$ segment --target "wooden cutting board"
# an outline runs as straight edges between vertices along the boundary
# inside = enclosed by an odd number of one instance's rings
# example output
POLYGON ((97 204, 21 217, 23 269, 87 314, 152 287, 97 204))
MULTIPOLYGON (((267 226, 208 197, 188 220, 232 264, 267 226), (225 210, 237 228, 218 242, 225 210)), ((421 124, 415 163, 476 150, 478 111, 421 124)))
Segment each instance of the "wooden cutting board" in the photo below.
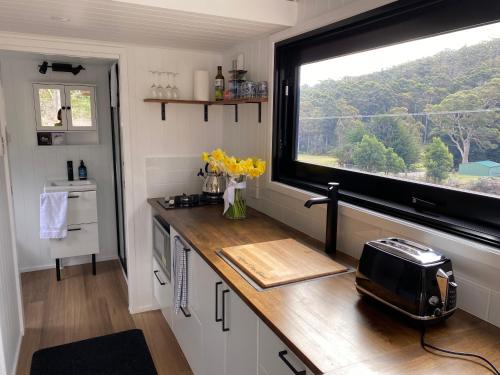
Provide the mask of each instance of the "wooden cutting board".
POLYGON ((281 240, 236 246, 224 248, 222 250, 223 255, 236 265, 261 287, 266 288, 287 284, 292 282, 301 281, 346 271, 348 269, 328 257, 292 239, 281 240))

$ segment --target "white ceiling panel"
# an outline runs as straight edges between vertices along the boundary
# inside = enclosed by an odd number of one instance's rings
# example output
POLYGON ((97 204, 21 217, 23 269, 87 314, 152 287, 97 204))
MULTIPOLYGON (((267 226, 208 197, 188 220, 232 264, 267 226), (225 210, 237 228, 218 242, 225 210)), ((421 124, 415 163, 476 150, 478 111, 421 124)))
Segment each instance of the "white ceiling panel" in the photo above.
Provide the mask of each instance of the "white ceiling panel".
MULTIPOLYGON (((287 27, 282 24, 255 21, 182 11, 110 0, 0 0, 0 31, 6 31, 89 39, 156 46, 164 46, 221 51, 247 39, 278 31, 287 27)), ((290 2, 286 0, 266 0, 270 2, 290 2)), ((270 10, 276 11, 276 7, 269 7, 270 10)), ((269 21, 270 17, 264 18, 269 21)))

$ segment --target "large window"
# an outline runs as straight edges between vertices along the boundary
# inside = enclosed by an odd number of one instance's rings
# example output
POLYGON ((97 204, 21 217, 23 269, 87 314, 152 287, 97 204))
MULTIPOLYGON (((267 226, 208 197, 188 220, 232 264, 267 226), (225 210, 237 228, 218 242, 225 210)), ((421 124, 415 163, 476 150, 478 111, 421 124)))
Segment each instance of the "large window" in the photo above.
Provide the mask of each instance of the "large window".
POLYGON ((425 2, 410 1, 386 7, 316 32, 278 44, 276 50, 274 180, 320 192, 322 185, 329 181, 341 182, 342 199, 498 245, 500 241, 500 28, 498 5, 488 1, 466 2, 447 1, 425 2))

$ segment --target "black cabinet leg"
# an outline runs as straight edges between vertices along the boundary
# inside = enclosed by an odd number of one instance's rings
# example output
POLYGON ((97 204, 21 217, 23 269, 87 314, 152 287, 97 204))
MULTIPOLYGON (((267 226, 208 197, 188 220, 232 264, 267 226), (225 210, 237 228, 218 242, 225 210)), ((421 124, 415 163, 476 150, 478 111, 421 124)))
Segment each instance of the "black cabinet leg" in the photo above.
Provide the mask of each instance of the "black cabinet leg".
POLYGON ((94 254, 92 254, 92 271, 93 275, 96 275, 96 255, 94 254))
POLYGON ((58 258, 56 258, 56 275, 57 281, 60 281, 61 280, 60 269, 60 259, 58 258))

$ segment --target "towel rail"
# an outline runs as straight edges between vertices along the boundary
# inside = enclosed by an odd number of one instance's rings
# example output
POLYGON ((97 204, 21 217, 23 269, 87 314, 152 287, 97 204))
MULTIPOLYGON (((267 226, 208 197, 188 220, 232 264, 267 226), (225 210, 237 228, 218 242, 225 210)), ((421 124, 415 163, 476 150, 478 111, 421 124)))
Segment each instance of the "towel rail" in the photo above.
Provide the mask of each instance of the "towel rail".
MULTIPOLYGON (((175 236, 174 239, 182 244, 184 252, 186 253, 186 281, 187 279, 186 286, 186 294, 189 296, 188 292, 189 288, 189 259, 188 254, 191 250, 184 242, 180 237, 181 236, 175 236)), ((187 305, 186 307, 180 306, 181 311, 185 317, 190 317, 192 316, 190 312, 189 313, 189 308, 187 305)), ((187 302, 189 301, 187 298, 187 302)))

